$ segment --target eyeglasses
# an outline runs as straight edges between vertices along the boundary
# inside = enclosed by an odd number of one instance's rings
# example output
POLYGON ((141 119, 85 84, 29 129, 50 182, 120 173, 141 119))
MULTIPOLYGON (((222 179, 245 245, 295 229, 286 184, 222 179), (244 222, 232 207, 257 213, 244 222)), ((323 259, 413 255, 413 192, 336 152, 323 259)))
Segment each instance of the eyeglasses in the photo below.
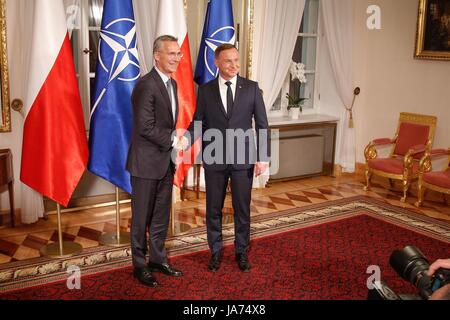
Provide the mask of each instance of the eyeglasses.
POLYGON ((180 52, 176 53, 174 52, 170 52, 172 53, 164 53, 166 54, 170 57, 169 58, 173 59, 178 58, 178 59, 182 59, 184 55, 180 52))

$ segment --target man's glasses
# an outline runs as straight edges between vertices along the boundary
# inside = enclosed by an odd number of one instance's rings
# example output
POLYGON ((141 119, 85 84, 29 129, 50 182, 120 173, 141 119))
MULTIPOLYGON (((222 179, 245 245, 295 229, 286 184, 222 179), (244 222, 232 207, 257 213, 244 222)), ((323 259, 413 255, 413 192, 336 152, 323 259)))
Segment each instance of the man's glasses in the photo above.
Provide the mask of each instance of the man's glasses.
POLYGON ((172 52, 170 53, 165 53, 172 59, 176 59, 174 58, 182 59, 184 55, 180 52, 178 53, 172 52))

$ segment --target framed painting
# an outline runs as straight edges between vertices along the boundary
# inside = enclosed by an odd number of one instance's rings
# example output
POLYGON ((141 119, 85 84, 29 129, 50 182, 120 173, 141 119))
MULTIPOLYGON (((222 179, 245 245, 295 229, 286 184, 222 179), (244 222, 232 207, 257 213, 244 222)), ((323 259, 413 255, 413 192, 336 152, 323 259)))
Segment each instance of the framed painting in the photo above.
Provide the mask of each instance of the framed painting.
POLYGON ((421 59, 440 60, 450 60, 450 0, 419 0, 419 6, 415 54, 415 58, 421 59))

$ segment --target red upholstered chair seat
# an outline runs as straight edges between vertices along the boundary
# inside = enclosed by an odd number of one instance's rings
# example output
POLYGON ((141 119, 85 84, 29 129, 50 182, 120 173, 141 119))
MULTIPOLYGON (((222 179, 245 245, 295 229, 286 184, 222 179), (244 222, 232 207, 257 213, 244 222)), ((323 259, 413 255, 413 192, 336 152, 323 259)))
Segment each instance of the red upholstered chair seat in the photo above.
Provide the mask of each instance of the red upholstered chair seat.
POLYGON ((428 172, 423 175, 423 180, 428 183, 442 188, 450 189, 450 170, 446 170, 448 171, 436 171, 428 172))
MULTIPOLYGON (((393 174, 403 174, 404 167, 402 159, 388 158, 376 158, 368 161, 368 164, 370 168, 393 174)), ((419 168, 419 164, 417 162, 413 162, 413 166, 412 168, 413 174, 417 173, 419 168)))

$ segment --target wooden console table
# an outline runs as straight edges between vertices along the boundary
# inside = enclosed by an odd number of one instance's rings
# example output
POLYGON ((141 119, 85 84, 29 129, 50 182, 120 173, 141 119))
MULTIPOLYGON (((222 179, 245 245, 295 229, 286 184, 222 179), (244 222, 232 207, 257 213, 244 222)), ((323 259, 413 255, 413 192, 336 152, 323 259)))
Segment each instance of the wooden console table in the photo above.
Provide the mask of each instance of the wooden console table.
POLYGON ((15 226, 14 215, 14 201, 13 178, 12 152, 8 149, 0 149, 0 186, 8 185, 9 198, 10 204, 11 226, 13 227, 15 226))
POLYGON ((273 118, 269 118, 269 124, 271 132, 272 142, 272 149, 277 135, 279 135, 278 142, 279 156, 277 160, 274 156, 275 150, 272 150, 272 168, 278 167, 278 171, 271 174, 269 181, 282 181, 298 179, 298 178, 333 174, 336 143, 336 134, 338 118, 325 115, 311 114, 313 115, 301 115, 298 120, 293 120, 287 117, 273 118))

